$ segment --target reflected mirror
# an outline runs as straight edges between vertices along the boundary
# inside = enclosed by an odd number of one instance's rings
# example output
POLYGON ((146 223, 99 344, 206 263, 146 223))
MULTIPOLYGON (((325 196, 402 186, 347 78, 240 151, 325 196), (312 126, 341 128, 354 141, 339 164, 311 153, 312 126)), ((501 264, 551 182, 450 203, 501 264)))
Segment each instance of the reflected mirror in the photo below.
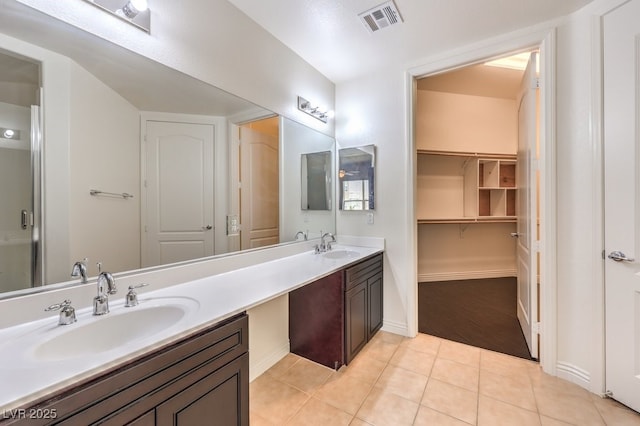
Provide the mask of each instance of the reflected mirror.
POLYGON ((375 198, 374 194, 375 182, 375 145, 370 145, 362 147, 339 149, 339 170, 338 174, 340 186, 339 197, 339 205, 341 210, 374 210, 375 206, 375 198))
MULTIPOLYGON (((129 273, 144 267, 158 267, 170 262, 189 260, 241 250, 294 241, 297 230, 308 231, 310 239, 319 236, 320 230, 335 232, 335 216, 332 210, 302 216, 299 206, 300 149, 334 152, 334 139, 177 71, 12 1, 0 15, 0 112, 0 128, 19 130, 20 141, 0 138, 0 173, 8 173, 27 187, 42 185, 42 194, 11 190, 17 205, 6 212, 7 202, 0 206, 0 298, 46 289, 46 284, 79 282, 70 276, 72 264, 86 257, 89 277, 97 275, 96 262, 102 262, 103 270, 115 273, 129 273), (269 162, 256 154, 252 167, 269 175, 277 190, 269 197, 257 199, 255 209, 241 211, 243 193, 261 194, 259 173, 255 173, 240 185, 242 153, 236 150, 239 138, 247 135, 252 130, 262 153, 268 152, 269 162), (32 133, 41 133, 43 150, 41 178, 32 182, 26 165, 32 157, 27 150, 32 133), (206 146, 209 170, 196 173, 192 161, 199 156, 199 145, 206 146), (254 232, 245 244, 240 242, 249 232, 244 221, 250 221, 258 232, 264 224, 274 228, 267 239, 254 232), (43 92, 40 127, 30 131, 40 114, 31 115, 31 105, 39 105, 38 88, 43 92), (175 234, 174 229, 197 230, 201 238, 189 240, 175 234), (19 164, 5 153, 18 154, 25 166, 14 172, 3 164, 19 164), (154 196, 162 219, 152 224, 149 219, 154 196), (164 184, 152 189, 151 172, 163 175, 164 184), (33 200, 43 200, 41 219, 33 215, 33 200), (42 256, 27 255, 23 260, 13 261, 17 253, 42 250, 42 256), (205 191, 209 197, 205 207, 195 199, 205 191), (7 96, 28 87, 29 97, 7 96), (190 124, 189 137, 178 139, 177 134, 184 136, 184 123, 190 124), (149 247, 148 235, 153 232, 154 247, 149 247), (174 205, 161 204, 169 198, 174 205)), ((1 187, 3 200, 7 188, 1 187)))
POLYGON ((332 156, 330 151, 307 153, 301 155, 301 206, 302 210, 331 210, 332 178, 331 180, 332 173, 331 160, 332 156))

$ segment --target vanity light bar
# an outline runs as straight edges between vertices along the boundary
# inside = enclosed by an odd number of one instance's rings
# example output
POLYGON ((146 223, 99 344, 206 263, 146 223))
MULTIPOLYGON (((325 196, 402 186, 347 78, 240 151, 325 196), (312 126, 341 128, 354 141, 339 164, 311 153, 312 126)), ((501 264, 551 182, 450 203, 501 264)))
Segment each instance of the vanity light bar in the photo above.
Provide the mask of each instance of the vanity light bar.
POLYGON ((147 0, 85 0, 85 1, 94 5, 100 9, 123 20, 148 33, 150 32, 150 11, 148 8, 147 0))
POLYGON ((309 101, 302 97, 298 95, 298 109, 304 112, 325 123, 327 123, 329 116, 329 111, 323 111, 317 106, 313 106, 309 101))

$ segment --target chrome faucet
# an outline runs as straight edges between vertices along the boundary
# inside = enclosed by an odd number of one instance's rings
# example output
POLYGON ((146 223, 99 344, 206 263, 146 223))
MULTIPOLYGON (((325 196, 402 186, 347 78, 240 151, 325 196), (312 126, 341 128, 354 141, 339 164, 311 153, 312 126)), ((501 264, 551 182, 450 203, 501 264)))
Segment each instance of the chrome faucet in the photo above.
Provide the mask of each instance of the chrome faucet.
POLYGON ((329 251, 332 249, 331 244, 336 241, 335 237, 332 233, 328 232, 321 235, 320 246, 319 245, 320 252, 324 252, 329 251), (330 236, 331 240, 331 241, 326 242, 325 238, 330 236))
POLYGON ((295 234, 294 239, 294 241, 298 241, 298 236, 303 236, 305 242, 306 241, 308 240, 308 232, 299 231, 295 234))
POLYGON ((101 272, 101 263, 97 263, 99 272, 100 270, 97 280, 97 295, 93 301, 94 308, 93 311, 93 315, 103 315, 109 313, 108 299, 108 295, 116 294, 117 290, 114 279, 111 273, 105 272, 101 272))
POLYGON ((81 277, 81 283, 87 283, 87 268, 86 264, 88 260, 88 258, 84 258, 83 261, 78 261, 73 264, 71 275, 73 277, 81 277))

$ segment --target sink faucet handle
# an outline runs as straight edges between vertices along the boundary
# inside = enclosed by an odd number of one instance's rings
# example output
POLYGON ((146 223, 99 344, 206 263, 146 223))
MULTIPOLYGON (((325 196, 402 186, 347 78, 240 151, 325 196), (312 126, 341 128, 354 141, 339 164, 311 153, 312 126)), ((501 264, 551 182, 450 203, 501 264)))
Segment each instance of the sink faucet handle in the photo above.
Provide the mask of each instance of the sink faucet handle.
POLYGON ((150 285, 147 283, 140 283, 142 284, 134 285, 130 285, 128 288, 128 292, 125 298, 125 307, 132 307, 138 305, 138 301, 137 294, 135 290, 136 289, 144 287, 150 285))
POLYGON ((60 303, 54 304, 46 308, 45 307, 45 311, 55 311, 60 310, 58 325, 68 325, 73 323, 77 321, 75 313, 75 309, 71 305, 71 301, 67 299, 60 303))

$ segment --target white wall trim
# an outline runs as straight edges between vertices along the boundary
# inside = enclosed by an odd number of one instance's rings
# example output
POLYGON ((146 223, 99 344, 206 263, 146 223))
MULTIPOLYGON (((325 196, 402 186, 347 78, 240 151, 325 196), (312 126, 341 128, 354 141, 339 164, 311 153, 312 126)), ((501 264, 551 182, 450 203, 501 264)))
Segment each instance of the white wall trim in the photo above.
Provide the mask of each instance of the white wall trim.
POLYGON ((556 365, 557 376, 563 379, 567 380, 580 386, 583 388, 588 389, 590 388, 591 378, 590 373, 570 363, 561 362, 559 361, 556 365))
POLYGON ((418 274, 418 278, 419 282, 453 281, 454 280, 486 279, 508 277, 517 277, 517 269, 504 269, 502 270, 492 270, 474 271, 452 272, 428 273, 418 274))
POLYGON ((263 358, 256 360, 249 365, 249 381, 251 382, 261 375, 273 366, 287 355, 289 354, 290 350, 290 345, 288 340, 287 344, 279 347, 275 349, 270 353, 266 354, 263 358))
MULTIPOLYGON (((603 35, 602 16, 591 16, 591 86, 590 125, 589 129, 593 163, 591 168, 594 172, 592 176, 593 200, 594 206, 600 206, 592 211, 593 218, 592 229, 596 230, 593 235, 593 247, 597 252, 604 248, 604 147, 603 122, 604 118, 603 103, 603 66, 603 35)), ((592 265, 593 305, 591 310, 592 350, 594 356, 589 391, 602 395, 606 390, 605 374, 606 368, 605 312, 605 278, 604 261, 594 261, 592 265)), ((594 258, 599 254, 594 252, 594 258)))
POLYGON ((408 257, 407 261, 409 270, 408 274, 409 278, 414 285, 409 285, 406 306, 406 336, 415 337, 418 332, 418 261, 417 257, 418 249, 418 231, 416 207, 417 203, 417 157, 415 137, 415 113, 417 101, 417 83, 414 75, 409 70, 405 75, 405 96, 406 137, 405 169, 406 173, 405 178, 407 185, 405 185, 407 205, 406 212, 406 221, 407 227, 405 231, 408 257))
MULTIPOLYGON (((407 150, 406 157, 407 171, 406 182, 411 191, 407 194, 408 204, 409 228, 407 236, 411 257, 408 261, 417 283, 417 226, 415 218, 416 183, 415 181, 416 143, 413 129, 415 109, 415 79, 424 76, 476 63, 511 52, 524 51, 540 45, 543 49, 541 56, 544 73, 547 77, 542 82, 544 115, 541 119, 546 148, 541 155, 543 185, 546 189, 543 193, 543 226, 541 230, 543 241, 543 290, 541 296, 541 313, 540 318, 542 325, 540 363, 546 373, 556 375, 557 340, 556 295, 557 290, 556 257, 556 168, 555 137, 556 133, 555 114, 555 57, 556 51, 555 28, 560 21, 552 21, 480 42, 435 58, 425 59, 423 64, 407 70, 405 76, 405 87, 407 111, 407 150)), ((417 284, 407 296, 407 320, 409 330, 417 330, 417 284)))
POLYGON ((383 324, 382 329, 383 331, 404 336, 411 337, 416 337, 417 333, 410 334, 409 328, 406 324, 399 322, 387 320, 383 320, 383 324))

